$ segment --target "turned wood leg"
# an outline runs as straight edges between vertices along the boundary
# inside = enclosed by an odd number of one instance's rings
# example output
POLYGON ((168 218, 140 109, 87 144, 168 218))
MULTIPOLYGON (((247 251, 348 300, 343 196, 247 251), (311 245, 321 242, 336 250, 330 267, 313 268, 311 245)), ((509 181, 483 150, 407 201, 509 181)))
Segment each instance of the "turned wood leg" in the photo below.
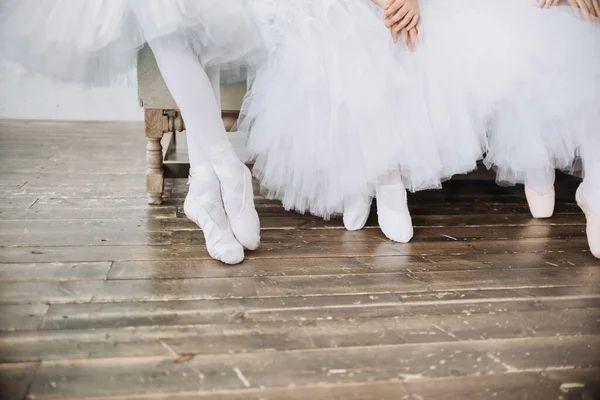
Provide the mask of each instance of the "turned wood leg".
POLYGON ((164 132, 163 126, 166 118, 164 116, 162 110, 145 109, 145 135, 148 141, 146 155, 147 161, 146 184, 146 188, 148 199, 148 204, 153 205, 159 205, 163 203, 164 183, 163 158, 163 154, 161 142, 164 132))

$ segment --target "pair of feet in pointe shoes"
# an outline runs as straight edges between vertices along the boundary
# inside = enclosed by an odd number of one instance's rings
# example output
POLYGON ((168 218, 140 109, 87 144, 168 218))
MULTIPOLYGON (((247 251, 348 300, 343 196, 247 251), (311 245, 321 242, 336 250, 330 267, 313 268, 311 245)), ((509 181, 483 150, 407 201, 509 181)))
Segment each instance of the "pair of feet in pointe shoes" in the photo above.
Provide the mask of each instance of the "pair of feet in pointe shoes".
POLYGON ((210 163, 200 167, 195 166, 190 173, 189 186, 189 191, 184 204, 184 211, 187 217, 201 227, 205 237, 207 250, 212 258, 227 264, 237 264, 243 262, 245 255, 244 250, 256 250, 260 244, 260 221, 254 205, 252 179, 250 171, 237 157, 228 143, 210 150, 210 163))
MULTIPOLYGON (((586 231, 588 242, 592 255, 597 258, 600 258, 600 214, 592 209, 584 197, 583 184, 578 187, 576 194, 576 200, 578 205, 585 214, 587 222, 586 227, 586 231)), ((539 192, 525 184, 525 192, 527 200, 531 213, 534 218, 549 218, 553 216, 555 205, 555 191, 554 184, 547 192, 539 192)))
MULTIPOLYGON (((382 231, 387 238, 393 241, 403 243, 408 243, 412 238, 414 233, 411 216, 407 204, 407 192, 400 180, 396 182, 378 185, 376 189, 376 198, 379 224, 382 231)), ((369 216, 373 199, 371 196, 357 195, 346 199, 344 206, 344 213, 343 217, 344 225, 347 230, 354 231, 362 229, 365 225, 369 216)))

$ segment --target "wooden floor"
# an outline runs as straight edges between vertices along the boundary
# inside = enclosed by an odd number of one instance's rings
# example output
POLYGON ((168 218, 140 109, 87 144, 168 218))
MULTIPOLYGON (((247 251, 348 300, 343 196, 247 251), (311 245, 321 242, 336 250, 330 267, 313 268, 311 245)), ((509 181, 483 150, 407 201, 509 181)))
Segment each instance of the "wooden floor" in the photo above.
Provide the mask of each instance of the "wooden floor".
POLYGON ((500 188, 484 173, 451 182, 443 191, 420 193, 409 198, 416 228, 414 241, 407 245, 387 242, 371 219, 365 231, 346 233, 339 220, 329 222, 284 211, 277 202, 256 198, 263 226, 263 246, 239 266, 227 267, 209 259, 199 229, 182 215, 185 181, 170 182, 165 206, 147 207, 144 193, 145 143, 141 125, 129 123, 34 123, 1 121, 0 132, 0 399, 82 399, 325 400, 600 399, 600 263, 587 251, 584 218, 572 200, 577 182, 560 176, 557 215, 549 221, 531 219, 520 188, 500 188))

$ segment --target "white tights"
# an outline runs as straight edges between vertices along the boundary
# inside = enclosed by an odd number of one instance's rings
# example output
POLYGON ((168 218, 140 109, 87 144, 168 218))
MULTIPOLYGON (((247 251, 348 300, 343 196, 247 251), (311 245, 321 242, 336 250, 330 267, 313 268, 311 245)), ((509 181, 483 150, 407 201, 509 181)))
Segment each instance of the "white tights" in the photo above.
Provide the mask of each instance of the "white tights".
POLYGON ((186 125, 189 158, 192 170, 201 167, 209 162, 207 151, 216 144, 229 142, 221 117, 221 109, 216 96, 214 86, 195 53, 180 39, 174 37, 160 39, 150 42, 150 46, 154 54, 162 75, 181 112, 186 125))
POLYGON ((191 168, 190 190, 185 206, 187 216, 203 228, 209 252, 213 257, 228 263, 240 262, 243 255, 242 247, 253 250, 258 247, 260 239, 258 216, 254 207, 252 185, 250 172, 235 154, 222 121, 218 94, 218 82, 211 82, 196 53, 186 45, 183 39, 173 37, 158 39, 149 43, 163 77, 174 99, 179 107, 186 126, 189 156, 191 168), (227 214, 228 224, 218 223, 213 216, 227 214), (206 191, 212 192, 208 197, 206 191))

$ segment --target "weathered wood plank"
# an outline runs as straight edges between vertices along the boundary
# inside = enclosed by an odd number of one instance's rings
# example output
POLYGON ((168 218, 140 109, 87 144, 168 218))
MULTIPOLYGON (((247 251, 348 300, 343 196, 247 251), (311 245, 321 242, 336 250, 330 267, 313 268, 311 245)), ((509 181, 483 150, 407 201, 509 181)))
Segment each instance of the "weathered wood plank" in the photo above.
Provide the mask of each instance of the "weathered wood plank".
POLYGON ((0 281, 59 281, 82 280, 105 280, 111 267, 111 262, 99 262, 97 263, 52 263, 30 264, 0 264, 0 281))
POLYGON ((109 279, 114 280, 143 279, 178 279, 201 278, 250 277, 316 275, 332 275, 397 272, 434 269, 436 265, 419 257, 407 256, 395 256, 393 257, 355 257, 333 258, 317 258, 306 260, 300 264, 294 259, 250 259, 240 265, 223 268, 222 264, 213 260, 207 260, 193 261, 189 260, 175 261, 148 261, 118 262, 114 263, 109 274, 109 279))
POLYGON ((579 256, 587 253, 592 259, 586 238, 581 236, 564 239, 540 238, 521 239, 512 241, 508 240, 497 241, 491 240, 483 240, 472 243, 473 248, 477 254, 501 254, 544 253, 558 254, 567 253, 579 256))
POLYGON ((181 300, 182 299, 211 299, 257 297, 275 297, 335 295, 354 293, 383 293, 427 290, 425 284, 405 273, 392 273, 369 275, 303 276, 248 278, 224 278, 176 280, 80 281, 54 282, 0 282, 0 304, 10 304, 92 302, 181 300))
POLYGON ((11 364, 0 364, 0 399, 5 400, 24 400, 38 366, 38 363, 13 363, 11 364))
POLYGON ((121 329, 22 332, 0 334, 0 362, 20 362, 45 360, 111 358, 149 356, 163 356, 191 354, 198 355, 336 348, 360 346, 371 346, 475 340, 600 334, 600 308, 588 308, 564 310, 542 310, 532 309, 527 311, 469 314, 466 307, 464 315, 426 315, 408 319, 395 317, 367 319, 272 322, 255 323, 245 322, 222 325, 196 325, 176 327, 162 326, 121 329))
MULTIPOLYGON (((310 386, 279 388, 242 389, 229 391, 208 392, 200 391, 179 392, 174 394, 161 394, 110 396, 114 400, 294 400, 303 400, 307 399, 320 400, 411 400, 415 399, 430 400, 451 400, 468 398, 473 400, 506 399, 528 399, 533 400, 562 399, 595 399, 599 393, 600 370, 596 368, 576 369, 524 372, 473 377, 458 377, 434 379, 416 376, 385 382, 350 383, 346 384, 319 384, 310 386)), ((86 397, 86 400, 99 400, 103 397, 86 397)))
POLYGON ((427 400, 439 400, 470 399, 478 400, 491 399, 526 399, 537 400, 560 399, 596 399, 600 393, 600 371, 596 368, 589 369, 576 369, 540 371, 529 373, 514 373, 473 378, 456 378, 440 380, 416 379, 406 382, 405 390, 409 392, 408 398, 417 398, 427 400))
POLYGON ((584 287, 532 288, 514 290, 480 290, 368 295, 354 294, 349 295, 301 297, 233 299, 193 301, 171 301, 80 304, 62 304, 52 305, 44 320, 42 330, 103 328, 169 325, 220 324, 241 322, 316 321, 327 319, 337 320, 398 317, 407 318, 428 315, 495 313, 504 311, 554 310, 597 307, 600 303, 598 286, 584 287))
POLYGON ((83 248, 93 246, 166 246, 171 244, 171 232, 146 232, 142 230, 134 231, 107 230, 90 228, 88 231, 84 228, 80 230, 70 230, 65 232, 45 233, 25 231, 21 233, 4 233, 0 232, 0 246, 5 247, 22 247, 63 246, 67 245, 72 246, 79 246, 83 248))
POLYGON ((41 324, 43 318, 49 308, 49 306, 45 304, 35 304, 37 305, 0 306, 0 331, 11 331, 36 330, 41 324))
POLYGON ((102 220, 109 219, 137 219, 171 218, 176 217, 176 207, 170 206, 165 206, 146 208, 75 208, 68 210, 61 210, 53 208, 40 208, 35 206, 30 209, 13 210, 13 209, 0 208, 0 220, 5 221, 49 220, 79 219, 84 220, 93 220, 98 219, 102 220))
POLYGON ((488 254, 484 256, 477 254, 470 256, 464 255, 460 257, 452 256, 428 256, 425 258, 435 264, 437 269, 451 270, 466 269, 479 269, 488 267, 493 268, 526 268, 551 267, 561 267, 565 268, 578 267, 600 267, 600 262, 585 252, 578 253, 566 252, 560 253, 522 253, 518 254, 510 253, 488 254))
POLYGON ((54 210, 60 214, 64 211, 70 210, 74 208, 85 209, 139 209, 150 210, 168 208, 176 206, 173 204, 149 207, 145 199, 136 198, 130 199, 114 198, 102 199, 94 198, 90 199, 70 198, 54 198, 44 197, 39 199, 31 209, 44 210, 54 210))
POLYGON ((0 252, 0 263, 36 263, 59 262, 92 262, 115 261, 158 260, 210 259, 208 253, 203 245, 193 246, 122 246, 67 246, 45 247, 28 247, 2 248, 0 252))
MULTIPOLYGON (((463 215, 454 215, 450 216, 435 216, 424 223, 419 225, 415 220, 415 228, 424 228, 423 232, 429 231, 440 232, 434 228, 465 228, 469 227, 480 228, 479 232, 487 230, 497 231, 500 237, 508 237, 511 233, 517 237, 540 237, 535 235, 541 232, 551 234, 556 231, 555 237, 560 235, 562 225, 562 232, 580 232, 576 229, 585 225, 585 217, 581 216, 563 216, 549 221, 533 220, 527 217, 525 222, 519 220, 522 215, 507 219, 498 225, 491 221, 487 221, 485 217, 480 215, 470 216, 471 221, 465 220, 463 215), (497 230, 489 229, 495 226, 507 226, 514 229, 497 230), (571 226, 570 230, 563 226, 571 226)), ((138 220, 133 218, 121 220, 107 219, 94 219, 88 223, 79 219, 68 219, 68 211, 65 211, 65 218, 60 220, 43 221, 27 220, 29 221, 14 220, 0 221, 0 229, 7 233, 16 233, 21 232, 25 229, 38 232, 54 232, 85 228, 89 225, 106 229, 119 230, 138 230, 140 222, 144 222, 144 228, 151 231, 176 230, 186 230, 199 231, 198 226, 185 218, 163 218, 152 221, 138 220)), ((265 222, 264 229, 286 229, 302 228, 306 229, 327 228, 343 228, 341 220, 323 221, 318 218, 289 212, 273 217, 262 218, 265 222)), ((465 232, 478 232, 477 230, 465 230, 465 232)), ((361 232, 347 232, 351 234, 361 232)), ((474 233, 471 237, 478 237, 474 233)), ((379 230, 373 229, 368 232, 379 230)), ((417 241, 420 236, 416 235, 417 241)))
POLYGON ((0 198, 0 209, 4 213, 12 212, 16 212, 15 210, 23 209, 27 209, 34 205, 37 202, 38 198, 32 197, 28 198, 24 197, 18 197, 14 198, 12 197, 10 198, 0 198))
POLYGON ((391 380, 415 376, 432 377, 472 376, 476 374, 506 373, 566 366, 583 367, 597 363, 597 354, 592 350, 600 345, 600 336, 574 336, 576 337, 488 340, 451 343, 417 344, 370 347, 368 352, 362 347, 338 349, 293 351, 286 352, 254 353, 197 357, 170 357, 126 358, 84 361, 42 362, 31 387, 31 396, 40 399, 84 397, 94 395, 156 394, 198 390, 236 390, 245 388, 302 386, 315 382, 334 384, 391 380), (110 382, 110 385, 98 385, 98 382, 110 382))
POLYGON ((561 286, 600 286, 600 269, 594 267, 565 269, 550 267, 518 270, 511 269, 415 272, 400 272, 369 274, 347 274, 316 276, 285 276, 191 279, 137 280, 41 282, 0 282, 1 304, 59 303, 79 302, 147 301, 193 299, 216 299, 256 297, 328 296, 350 294, 378 294, 435 291, 442 291, 478 289, 519 288, 561 286))
MULTIPOLYGON (((2 249, 0 253, 0 263, 79 262, 118 261, 179 260, 205 260, 210 258, 203 243, 202 233, 198 231, 198 245, 148 246, 134 245, 76 246, 32 247, 11 247, 2 249)), ((467 244, 453 242, 400 244, 382 240, 373 240, 361 242, 356 242, 341 240, 337 243, 325 244, 316 242, 307 244, 294 242, 265 244, 255 252, 248 252, 246 259, 285 258, 294 258, 298 259, 332 257, 391 256, 452 255, 474 254, 472 248, 467 244)), ((567 247, 567 243, 556 242, 557 246, 567 247)), ((503 252, 502 248, 497 250, 499 252, 503 252)))

